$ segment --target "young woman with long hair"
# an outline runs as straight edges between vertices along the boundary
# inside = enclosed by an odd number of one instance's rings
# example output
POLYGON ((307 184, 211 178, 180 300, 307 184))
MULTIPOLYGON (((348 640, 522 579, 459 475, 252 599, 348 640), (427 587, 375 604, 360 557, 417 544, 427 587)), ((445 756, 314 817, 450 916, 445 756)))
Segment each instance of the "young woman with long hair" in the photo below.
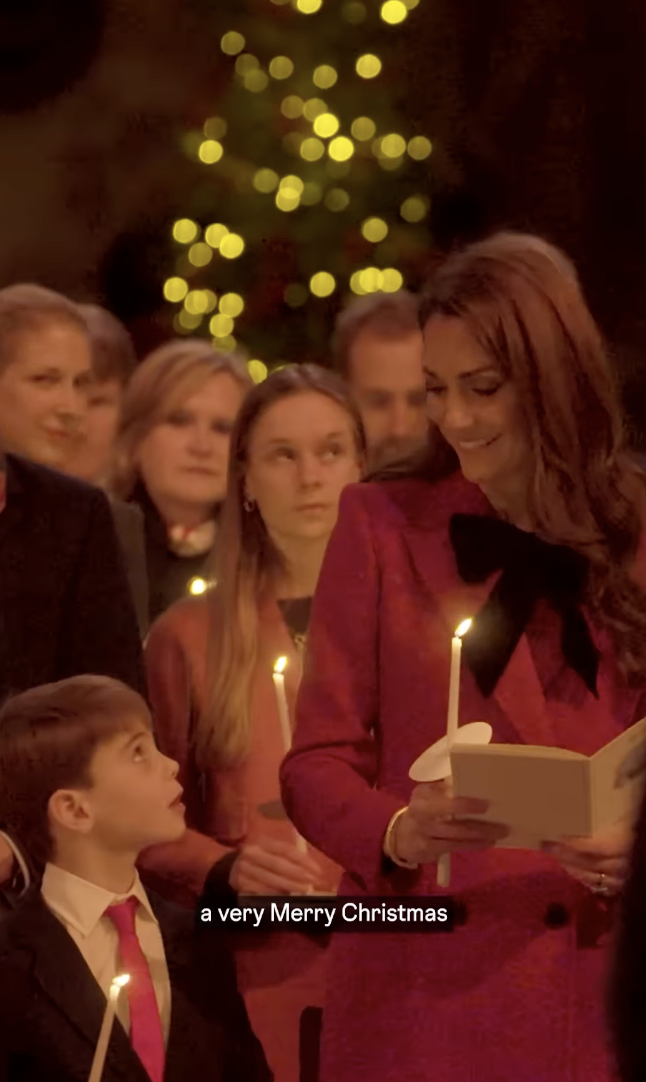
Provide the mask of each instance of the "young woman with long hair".
POLYGON ((186 595, 192 583, 204 575, 205 565, 215 543, 219 514, 226 487, 230 436, 238 410, 252 384, 243 361, 236 356, 215 352, 207 342, 181 339, 168 342, 148 355, 134 372, 124 393, 117 444, 114 494, 141 507, 144 519, 149 595, 149 614, 151 622, 175 601, 186 595))
POLYGON ((420 304, 432 445, 426 459, 408 474, 348 489, 328 551, 312 615, 306 673, 300 689, 294 747, 282 767, 283 797, 290 816, 308 841, 346 869, 341 893, 437 895, 437 859, 451 853, 450 894, 455 898, 458 924, 453 935, 338 935, 330 948, 330 987, 323 1028, 322 1082, 495 1081, 606 1082, 613 1076, 604 1024, 605 948, 632 841, 629 823, 588 839, 545 838, 542 851, 497 847, 508 827, 473 818, 481 803, 453 799, 447 783, 413 785, 408 770, 423 751, 445 734, 452 634, 465 617, 475 617, 463 641, 460 721, 488 720, 495 742, 555 745, 590 755, 646 713, 646 552, 643 529, 646 489, 643 476, 624 451, 621 415, 604 346, 586 305, 573 267, 561 252, 536 237, 503 233, 454 253, 434 272, 420 304))
MULTIPOLYGON (((317 854, 301 852, 280 804, 278 773, 284 750, 273 678, 274 665, 281 655, 288 659, 284 683, 292 716, 311 601, 344 486, 360 479, 366 444, 361 423, 341 379, 312 365, 281 369, 255 388, 243 404, 233 433, 228 485, 212 567, 215 585, 206 595, 176 604, 153 626, 147 645, 150 695, 160 747, 179 761, 187 811, 188 834, 179 843, 149 851, 143 863, 161 891, 193 904, 203 890, 265 895, 335 890, 339 875, 337 868, 317 854)), ((299 1026, 303 1008, 323 1003, 325 952, 320 944, 305 936, 286 934, 255 942, 237 952, 239 978, 254 1028, 262 1041, 278 1082, 297 1082, 299 1067, 299 1026)))

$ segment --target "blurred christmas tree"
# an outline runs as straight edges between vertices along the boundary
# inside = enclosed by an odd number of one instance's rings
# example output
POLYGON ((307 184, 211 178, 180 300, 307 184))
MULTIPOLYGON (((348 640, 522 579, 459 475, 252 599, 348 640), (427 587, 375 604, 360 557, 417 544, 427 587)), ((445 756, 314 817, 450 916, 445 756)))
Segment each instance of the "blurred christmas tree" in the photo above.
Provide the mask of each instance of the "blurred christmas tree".
POLYGON ((235 67, 229 85, 202 131, 186 134, 185 150, 201 167, 187 215, 174 223, 168 278, 163 287, 177 333, 211 336, 222 349, 242 346, 253 361, 252 372, 261 379, 265 365, 325 359, 334 315, 350 296, 416 285, 428 257, 430 238, 426 222, 430 204, 432 147, 426 133, 412 130, 403 113, 405 81, 405 39, 401 23, 419 18, 426 0, 239 0, 218 4, 214 13, 221 49, 235 67))

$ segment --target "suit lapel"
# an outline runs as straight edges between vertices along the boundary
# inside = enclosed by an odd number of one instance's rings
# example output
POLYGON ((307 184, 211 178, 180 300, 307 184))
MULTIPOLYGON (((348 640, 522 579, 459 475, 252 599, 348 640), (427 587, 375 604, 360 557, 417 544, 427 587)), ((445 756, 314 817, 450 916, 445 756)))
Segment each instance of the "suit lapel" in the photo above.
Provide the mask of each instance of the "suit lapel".
MULTIPOLYGON (((32 891, 22 904, 15 917, 15 942, 33 953, 33 973, 43 992, 68 1021, 88 1041, 90 1060, 97 1042, 106 1004, 106 999, 76 945, 60 922, 45 905, 39 891, 32 891)), ((126 1076, 130 1082, 138 1076, 142 1082, 150 1082, 147 1073, 134 1053, 128 1037, 120 1023, 115 1020, 112 1031, 106 1062, 107 1068, 117 1074, 126 1076)))
MULTIPOLYGON (((491 514, 492 508, 478 488, 463 479, 438 484, 438 499, 434 499, 433 489, 429 489, 428 512, 407 517, 403 537, 417 575, 420 586, 429 603, 429 612, 434 612, 446 635, 446 650, 440 653, 446 657, 447 672, 450 662, 450 643, 455 630, 464 619, 476 617, 498 580, 500 572, 494 574, 482 584, 466 584, 460 578, 449 536, 450 516, 455 513, 491 514)), ((556 736, 547 707, 545 696, 531 652, 527 636, 523 634, 509 663, 492 694, 492 698, 522 742, 532 744, 553 744, 556 736)), ((467 679, 474 681, 463 662, 462 687, 467 679)), ((461 716, 460 724, 479 719, 461 716)))

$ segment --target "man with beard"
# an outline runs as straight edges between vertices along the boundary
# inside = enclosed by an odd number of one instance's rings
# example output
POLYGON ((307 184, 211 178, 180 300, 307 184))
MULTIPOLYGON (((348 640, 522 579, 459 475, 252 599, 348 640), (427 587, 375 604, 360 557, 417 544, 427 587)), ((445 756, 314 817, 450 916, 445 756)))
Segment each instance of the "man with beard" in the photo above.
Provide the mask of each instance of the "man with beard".
POLYGON ((415 451, 425 440, 427 432, 426 401, 424 378, 422 367, 422 339, 417 316, 417 299, 405 290, 394 294, 378 293, 361 299, 349 306, 338 318, 333 343, 333 358, 335 367, 348 382, 363 419, 368 443, 369 466, 373 469, 415 451))

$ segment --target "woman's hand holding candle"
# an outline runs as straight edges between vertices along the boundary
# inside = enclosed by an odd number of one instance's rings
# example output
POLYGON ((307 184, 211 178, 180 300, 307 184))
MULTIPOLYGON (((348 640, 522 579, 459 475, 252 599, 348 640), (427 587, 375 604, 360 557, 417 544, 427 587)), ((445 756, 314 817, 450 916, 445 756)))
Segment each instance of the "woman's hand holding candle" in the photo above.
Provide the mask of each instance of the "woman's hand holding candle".
POLYGON ((239 895, 274 895, 305 894, 314 889, 321 889, 323 876, 319 865, 309 853, 304 853, 288 843, 270 838, 261 838, 257 842, 243 845, 231 869, 229 880, 231 886, 239 895))
POLYGON ((407 810, 397 821, 394 828, 392 842, 395 854, 402 860, 412 864, 434 863, 445 853, 487 849, 508 834, 508 828, 502 824, 489 823, 467 817, 487 811, 487 802, 481 800, 451 797, 451 781, 418 784, 413 791, 407 810))

